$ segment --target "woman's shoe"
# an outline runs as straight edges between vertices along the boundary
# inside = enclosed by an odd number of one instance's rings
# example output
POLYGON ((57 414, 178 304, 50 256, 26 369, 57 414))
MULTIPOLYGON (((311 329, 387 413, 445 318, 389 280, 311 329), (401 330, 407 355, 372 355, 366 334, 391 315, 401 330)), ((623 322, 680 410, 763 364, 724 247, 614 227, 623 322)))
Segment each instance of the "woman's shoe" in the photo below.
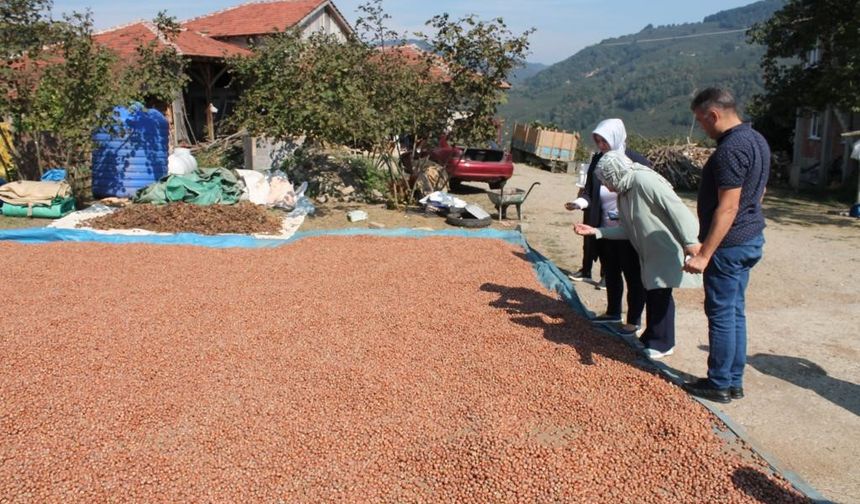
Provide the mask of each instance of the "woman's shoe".
POLYGON ((581 270, 575 272, 568 275, 568 278, 573 281, 591 281, 591 273, 586 274, 581 270))
POLYGON ((643 351, 645 355, 651 359, 660 359, 667 356, 674 354, 674 347, 664 352, 661 352, 652 348, 645 348, 643 351))
POLYGON ((628 335, 636 335, 641 328, 641 326, 632 324, 624 324, 619 327, 618 331, 623 335, 627 336, 628 335))
POLYGON ((592 319, 592 322, 597 323, 621 323, 621 315, 611 315, 606 313, 596 317, 592 319))

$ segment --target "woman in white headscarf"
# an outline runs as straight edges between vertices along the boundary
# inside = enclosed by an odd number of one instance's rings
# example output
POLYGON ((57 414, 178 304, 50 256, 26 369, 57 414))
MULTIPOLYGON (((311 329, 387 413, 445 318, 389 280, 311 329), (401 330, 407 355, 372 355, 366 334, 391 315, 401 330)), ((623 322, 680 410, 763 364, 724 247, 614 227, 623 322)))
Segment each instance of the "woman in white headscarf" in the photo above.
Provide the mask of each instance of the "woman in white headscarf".
MULTIPOLYGON (((607 308, 605 313, 595 318, 596 323, 620 323, 622 319, 622 306, 625 279, 627 284, 627 307, 626 324, 621 326, 621 332, 632 334, 639 329, 646 300, 646 292, 641 282, 639 259, 635 250, 628 240, 598 240, 586 235, 584 246, 584 268, 570 276, 574 281, 590 277, 590 266, 594 259, 587 256, 592 252, 600 259, 607 295, 607 308)), ((614 227, 618 225, 616 194, 608 189, 593 175, 600 159, 608 152, 622 153, 644 165, 650 166, 650 162, 640 154, 626 147, 626 129, 621 119, 613 118, 601 121, 593 131, 592 137, 599 151, 592 158, 585 186, 576 200, 566 205, 567 210, 584 209, 584 223, 594 227, 614 227)))
POLYGON ((611 190, 617 193, 618 227, 601 226, 596 228, 585 224, 574 225, 576 233, 585 236, 594 236, 599 240, 629 240, 639 255, 642 282, 646 290, 646 328, 640 339, 645 346, 645 354, 652 358, 660 358, 673 353, 675 340, 673 288, 699 287, 702 281, 698 276, 683 272, 685 255, 695 255, 699 248, 697 220, 676 194, 668 181, 650 168, 633 161, 620 152, 608 152, 599 162, 595 175, 611 190))

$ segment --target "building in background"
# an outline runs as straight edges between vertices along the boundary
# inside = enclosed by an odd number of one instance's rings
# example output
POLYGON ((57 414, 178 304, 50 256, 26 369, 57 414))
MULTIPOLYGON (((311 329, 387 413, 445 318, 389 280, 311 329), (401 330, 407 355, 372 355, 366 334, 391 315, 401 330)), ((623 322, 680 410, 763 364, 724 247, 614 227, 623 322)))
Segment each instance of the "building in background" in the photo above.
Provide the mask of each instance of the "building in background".
POLYGON ((154 42, 172 47, 187 60, 187 72, 190 80, 183 94, 171 104, 162 104, 171 126, 171 140, 173 145, 213 140, 218 133, 220 123, 229 115, 238 99, 238 92, 229 86, 231 77, 227 74, 226 58, 250 55, 250 48, 274 32, 281 32, 297 26, 308 34, 320 31, 345 39, 353 30, 331 0, 277 0, 246 3, 182 22, 180 34, 173 40, 169 40, 159 34, 153 22, 141 21, 102 31, 93 36, 96 41, 117 53, 122 61, 133 61, 137 45, 154 42))

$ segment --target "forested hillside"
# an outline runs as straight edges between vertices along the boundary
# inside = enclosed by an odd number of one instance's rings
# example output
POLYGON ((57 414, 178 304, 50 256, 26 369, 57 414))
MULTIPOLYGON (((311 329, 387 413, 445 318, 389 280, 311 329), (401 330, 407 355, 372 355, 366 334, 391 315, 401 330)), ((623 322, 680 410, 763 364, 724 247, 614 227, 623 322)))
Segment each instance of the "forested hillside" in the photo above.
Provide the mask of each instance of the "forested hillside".
POLYGON ((513 86, 521 83, 537 74, 547 68, 549 66, 539 63, 526 62, 523 67, 516 69, 508 79, 513 86))
POLYGON ((566 60, 551 66, 523 82, 515 84, 509 95, 509 101, 500 111, 508 123, 537 121, 553 123, 567 130, 587 130, 605 117, 622 117, 631 133, 652 137, 657 136, 686 137, 691 129, 690 99, 695 90, 716 85, 731 88, 742 104, 762 89, 760 61, 765 48, 746 43, 745 31, 751 24, 768 18, 785 4, 784 0, 764 0, 747 6, 714 14, 697 23, 654 27, 649 25, 636 34, 606 40, 582 50, 566 60))

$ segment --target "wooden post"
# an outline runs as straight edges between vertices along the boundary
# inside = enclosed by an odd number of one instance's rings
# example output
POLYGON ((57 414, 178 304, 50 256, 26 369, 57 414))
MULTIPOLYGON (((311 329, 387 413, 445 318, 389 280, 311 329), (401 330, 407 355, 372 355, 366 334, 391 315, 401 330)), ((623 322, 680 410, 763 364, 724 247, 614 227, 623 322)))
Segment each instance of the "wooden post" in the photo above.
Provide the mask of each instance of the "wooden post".
POLYGON ((819 132, 821 153, 820 154, 818 188, 827 190, 830 163, 832 160, 831 152, 832 148, 831 118, 831 107, 828 105, 824 112, 824 118, 823 125, 819 132))
POLYGON ((210 142, 215 139, 214 124, 214 115, 212 111, 212 89, 213 87, 211 67, 208 63, 204 67, 204 77, 205 99, 206 103, 205 108, 205 113, 207 128, 207 135, 210 142))
POLYGON ((165 117, 168 123, 168 147, 170 152, 172 152, 173 148, 177 143, 176 131, 175 126, 175 116, 174 116, 172 103, 168 103, 165 109, 165 117))

